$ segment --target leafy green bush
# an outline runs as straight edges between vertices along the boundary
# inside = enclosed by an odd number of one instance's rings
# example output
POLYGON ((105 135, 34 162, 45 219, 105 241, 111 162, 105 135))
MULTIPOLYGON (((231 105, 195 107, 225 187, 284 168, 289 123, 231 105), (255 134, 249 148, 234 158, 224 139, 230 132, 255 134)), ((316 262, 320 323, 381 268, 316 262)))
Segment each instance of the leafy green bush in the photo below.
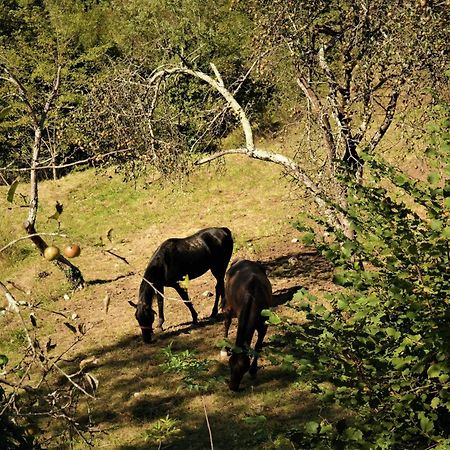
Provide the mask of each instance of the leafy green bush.
POLYGON ((179 421, 171 418, 167 415, 166 417, 158 420, 153 426, 146 430, 144 434, 145 438, 145 441, 149 441, 154 443, 158 445, 158 448, 161 448, 162 444, 167 442, 175 436, 181 432, 181 430, 179 427, 179 421))
POLYGON ((216 378, 208 376, 208 381, 201 376, 208 372, 210 363, 207 359, 200 360, 196 357, 195 353, 188 350, 177 352, 173 352, 171 345, 169 345, 162 351, 165 361, 160 366, 165 373, 175 373, 183 375, 182 384, 186 389, 197 391, 206 391, 210 388, 211 384, 216 378))
POLYGON ((380 159, 366 158, 366 171, 370 171, 370 180, 365 186, 355 183, 349 185, 348 214, 354 224, 355 240, 349 240, 339 233, 331 233, 332 240, 317 242, 318 248, 336 267, 334 281, 343 289, 321 301, 304 290, 298 292, 291 303, 291 307, 306 312, 306 324, 282 323, 279 327, 283 332, 276 339, 289 349, 287 357, 291 359, 302 381, 306 382, 322 402, 339 406, 344 418, 336 423, 322 422, 309 422, 298 430, 293 430, 290 437, 306 448, 389 448, 408 449, 445 448, 450 444, 450 264, 450 203, 449 120, 440 127, 441 139, 427 153, 437 159, 440 169, 429 176, 427 184, 414 179, 380 159))

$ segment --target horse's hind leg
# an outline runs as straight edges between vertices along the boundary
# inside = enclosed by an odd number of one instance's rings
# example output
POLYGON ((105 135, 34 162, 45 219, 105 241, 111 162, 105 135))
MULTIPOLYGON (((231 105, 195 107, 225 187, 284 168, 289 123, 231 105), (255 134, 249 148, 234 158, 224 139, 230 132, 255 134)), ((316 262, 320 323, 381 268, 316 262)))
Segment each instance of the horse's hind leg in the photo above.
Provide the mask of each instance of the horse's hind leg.
POLYGON ((251 376, 255 376, 257 372, 257 360, 259 352, 261 352, 264 338, 267 331, 267 325, 263 325, 259 326, 257 330, 257 340, 255 346, 255 354, 250 367, 249 369, 249 373, 251 376))
POLYGON ((190 311, 192 316, 192 320, 194 324, 198 324, 198 315, 193 306, 189 298, 187 290, 186 290, 182 288, 178 285, 174 286, 174 287, 178 294, 179 294, 183 301, 190 311))
POLYGON ((222 298, 222 303, 221 305, 223 309, 225 292, 224 283, 225 269, 218 270, 212 269, 211 271, 213 275, 216 279, 215 294, 215 300, 211 315, 211 319, 212 318, 216 317, 218 313, 219 298, 222 298))

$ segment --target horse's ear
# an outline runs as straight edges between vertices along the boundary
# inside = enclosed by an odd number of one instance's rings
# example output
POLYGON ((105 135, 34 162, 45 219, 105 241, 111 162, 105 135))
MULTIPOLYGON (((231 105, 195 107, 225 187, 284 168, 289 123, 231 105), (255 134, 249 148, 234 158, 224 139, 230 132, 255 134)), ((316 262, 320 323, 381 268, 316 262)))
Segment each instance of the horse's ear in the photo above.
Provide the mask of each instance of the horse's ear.
POLYGON ((131 301, 128 301, 128 302, 132 307, 137 308, 137 304, 131 301))

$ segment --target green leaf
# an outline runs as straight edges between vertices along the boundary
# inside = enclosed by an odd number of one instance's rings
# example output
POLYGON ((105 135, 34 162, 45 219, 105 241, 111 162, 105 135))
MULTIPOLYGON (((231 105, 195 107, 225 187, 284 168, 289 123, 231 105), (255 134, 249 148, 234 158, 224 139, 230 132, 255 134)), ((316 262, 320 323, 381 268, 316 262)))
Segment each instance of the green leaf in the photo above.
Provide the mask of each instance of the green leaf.
POLYGON ((434 364, 430 366, 427 371, 428 378, 437 378, 440 376, 441 372, 441 365, 439 364, 434 364))
POLYGON ((440 398, 438 397, 434 397, 432 401, 431 402, 431 406, 434 410, 435 409, 440 405, 440 398))
POLYGON ((342 255, 346 258, 350 258, 352 254, 354 248, 354 244, 351 242, 346 242, 342 247, 341 252, 342 250, 342 255))
POLYGON ((439 173, 433 172, 428 175, 427 180, 430 184, 435 184, 439 182, 440 181, 440 177, 439 173))
POLYGON ((314 306, 314 312, 319 315, 323 315, 323 314, 328 312, 324 305, 319 303, 314 306))
POLYGON ((349 305, 348 304, 347 300, 343 299, 344 298, 339 298, 337 302, 337 308, 342 309, 347 309, 345 308, 349 305))
POLYGON ((179 286, 183 289, 187 290, 189 286, 189 278, 187 274, 186 274, 181 281, 178 282, 179 286))
POLYGON ((277 325, 281 323, 281 320, 279 316, 273 313, 269 318, 268 323, 272 325, 277 325))
POLYGON ((440 220, 434 219, 430 221, 430 226, 432 230, 437 231, 441 230, 443 225, 443 222, 440 220))
POLYGON ((338 285, 343 286, 348 283, 348 279, 346 276, 343 272, 336 272, 333 276, 333 282, 338 285))
POLYGON ((426 416, 424 412, 419 412, 418 417, 420 421, 420 426, 423 431, 428 434, 428 433, 432 432, 434 428, 434 424, 432 420, 428 417, 426 416))
POLYGON ((407 365, 411 363, 414 358, 410 356, 404 358, 398 357, 393 357, 391 361, 395 369, 400 369, 407 365))
POLYGON ((14 198, 15 193, 18 186, 19 182, 18 180, 15 180, 10 186, 7 193, 7 201, 10 203, 12 203, 14 198))
POLYGON ((449 374, 443 374, 439 376, 439 382, 441 383, 445 383, 449 380, 450 376, 449 374))
POLYGON ((310 421, 305 424, 305 432, 309 434, 316 434, 318 430, 320 424, 314 421, 310 421))
POLYGON ((450 210, 450 197, 446 197, 445 199, 444 197, 444 207, 448 210, 450 210))
POLYGON ((443 229, 441 235, 442 233, 442 236, 446 239, 450 239, 450 226, 448 226, 443 229))
POLYGON ((7 356, 3 354, 0 354, 0 368, 1 368, 5 367, 9 360, 7 356))
POLYGON ((362 431, 352 427, 350 427, 345 429, 344 433, 344 437, 348 440, 352 441, 361 442, 363 439, 363 435, 362 431))
POLYGON ((263 310, 262 309, 261 316, 266 317, 267 317, 266 323, 272 324, 273 325, 277 325, 281 323, 282 322, 279 316, 272 311, 267 309, 263 310))

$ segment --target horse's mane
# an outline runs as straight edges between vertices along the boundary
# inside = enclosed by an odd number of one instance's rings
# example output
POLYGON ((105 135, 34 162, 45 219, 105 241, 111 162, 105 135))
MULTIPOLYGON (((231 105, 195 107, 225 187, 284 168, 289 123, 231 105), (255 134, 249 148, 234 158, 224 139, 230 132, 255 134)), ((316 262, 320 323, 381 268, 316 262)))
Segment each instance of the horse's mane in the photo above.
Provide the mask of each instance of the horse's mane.
POLYGON ((153 298, 155 294, 155 290, 147 281, 146 282, 147 278, 144 274, 144 278, 141 283, 139 290, 139 302, 148 304, 152 307, 153 299, 153 298))

